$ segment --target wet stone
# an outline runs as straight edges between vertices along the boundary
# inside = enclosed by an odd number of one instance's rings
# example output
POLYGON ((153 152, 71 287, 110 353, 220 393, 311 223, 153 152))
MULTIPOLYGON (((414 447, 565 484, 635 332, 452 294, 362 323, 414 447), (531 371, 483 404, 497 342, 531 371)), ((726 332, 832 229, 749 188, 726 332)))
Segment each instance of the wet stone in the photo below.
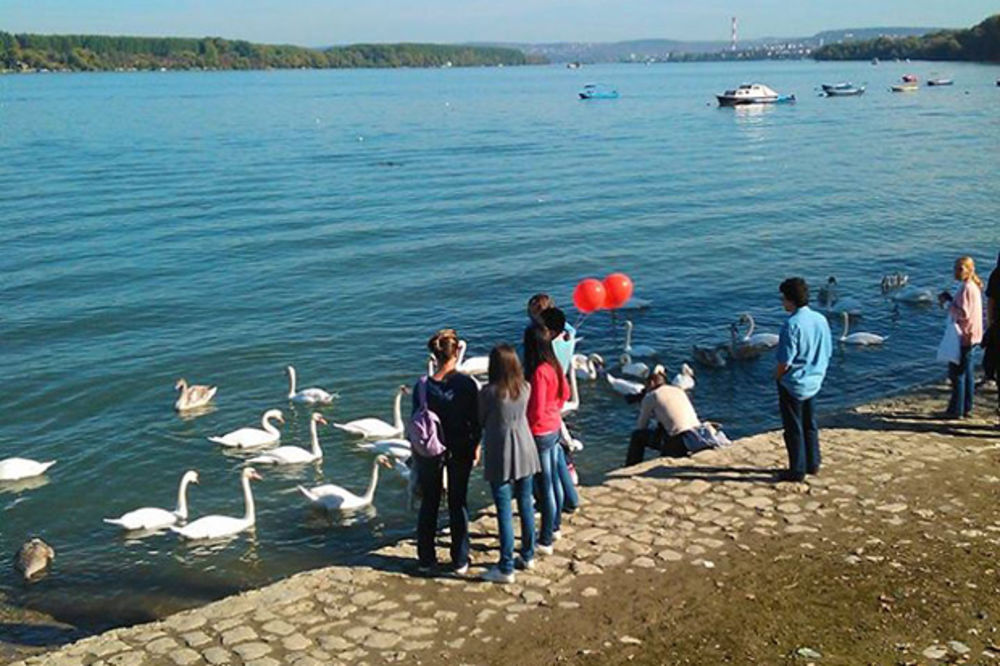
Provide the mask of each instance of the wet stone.
POLYGON ((263 656, 271 652, 271 648, 268 644, 261 642, 250 642, 240 644, 233 648, 233 652, 240 656, 245 661, 252 660, 263 656))

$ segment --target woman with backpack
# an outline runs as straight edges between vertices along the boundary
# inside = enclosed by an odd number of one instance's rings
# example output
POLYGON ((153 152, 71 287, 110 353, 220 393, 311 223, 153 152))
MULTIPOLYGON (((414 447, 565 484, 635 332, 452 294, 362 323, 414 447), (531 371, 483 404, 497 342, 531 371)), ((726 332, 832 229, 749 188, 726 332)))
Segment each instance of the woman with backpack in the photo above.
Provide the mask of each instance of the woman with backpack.
POLYGON ((484 475, 490 486, 496 507, 500 546, 500 561, 483 575, 484 580, 500 583, 514 583, 514 568, 533 569, 535 532, 532 477, 541 470, 538 453, 527 421, 527 407, 531 390, 524 376, 515 348, 505 344, 495 346, 489 356, 489 383, 479 394, 479 421, 483 425, 484 475), (521 526, 521 549, 518 561, 514 560, 514 536, 511 500, 516 498, 521 526))
POLYGON ((542 325, 526 328, 524 343, 525 369, 530 381, 531 390, 527 408, 528 423, 537 448, 542 472, 538 475, 541 516, 541 531, 535 550, 545 555, 552 555, 556 529, 559 523, 559 507, 556 496, 555 485, 557 478, 559 458, 558 453, 561 437, 561 410, 570 393, 569 385, 552 348, 552 335, 550 330, 542 325))
POLYGON ((413 446, 414 467, 422 497, 418 513, 417 546, 420 571, 431 571, 436 565, 435 537, 437 529, 437 519, 442 491, 442 470, 448 470, 448 503, 451 541, 450 554, 455 573, 462 575, 468 572, 469 550, 467 492, 472 467, 478 461, 481 430, 478 415, 478 387, 473 379, 456 371, 459 348, 459 337, 453 329, 442 329, 429 339, 427 347, 437 362, 437 372, 418 381, 413 390, 413 413, 409 430, 413 442, 413 431, 425 430, 426 421, 439 421, 432 448, 425 451, 418 441, 413 446))

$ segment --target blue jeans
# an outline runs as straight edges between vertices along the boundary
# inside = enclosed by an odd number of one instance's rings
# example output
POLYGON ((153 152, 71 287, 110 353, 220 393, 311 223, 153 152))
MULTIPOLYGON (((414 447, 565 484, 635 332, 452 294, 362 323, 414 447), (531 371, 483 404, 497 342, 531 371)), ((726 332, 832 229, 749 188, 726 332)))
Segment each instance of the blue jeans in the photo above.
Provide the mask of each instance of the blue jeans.
POLYGON ((818 436, 818 429, 813 408, 814 398, 800 399, 791 394, 783 385, 779 383, 779 406, 784 428, 784 438, 789 460, 789 472, 799 477, 804 477, 806 473, 814 474, 819 471, 821 460, 818 436))
POLYGON ((541 533, 538 539, 540 545, 551 546, 553 542, 553 533, 556 527, 559 510, 555 488, 557 481, 557 452, 559 448, 560 432, 555 432, 534 437, 541 465, 541 472, 536 475, 535 481, 538 486, 541 517, 541 533))
POLYGON ((572 513, 579 505, 579 497, 569 471, 565 451, 560 443, 555 447, 556 461, 555 473, 556 479, 554 486, 556 497, 557 511, 554 529, 559 530, 561 526, 561 515, 564 511, 572 513))
POLYGON ((436 565, 435 537, 437 530, 437 519, 442 493, 442 470, 446 468, 448 475, 448 502, 451 539, 450 553, 453 566, 460 567, 468 563, 469 548, 467 495, 469 478, 472 467, 472 460, 450 458, 445 462, 446 455, 428 458, 414 454, 415 466, 422 497, 418 514, 417 535, 417 547, 419 564, 430 567, 436 565))
POLYGON ((972 366, 972 347, 962 346, 959 364, 949 363, 949 377, 952 387, 952 392, 947 411, 954 416, 967 416, 972 412, 974 391, 974 374, 972 366))
POLYGON ((514 567, 513 552, 514 546, 514 536, 512 510, 512 498, 516 498, 521 526, 521 558, 526 561, 533 559, 535 538, 534 509, 532 490, 532 476, 509 481, 500 484, 491 483, 492 494, 497 510, 500 546, 499 570, 505 574, 513 573, 514 567))

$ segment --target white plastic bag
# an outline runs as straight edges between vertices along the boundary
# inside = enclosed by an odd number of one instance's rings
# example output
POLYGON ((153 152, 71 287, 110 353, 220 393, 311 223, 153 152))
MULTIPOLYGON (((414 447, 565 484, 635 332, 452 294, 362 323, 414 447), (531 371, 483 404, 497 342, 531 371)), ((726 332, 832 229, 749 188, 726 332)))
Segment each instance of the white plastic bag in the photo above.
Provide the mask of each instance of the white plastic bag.
POLYGON ((961 351, 960 330, 958 326, 955 322, 953 316, 949 313, 947 317, 944 332, 937 351, 937 361, 955 364, 959 364, 961 357, 961 351))

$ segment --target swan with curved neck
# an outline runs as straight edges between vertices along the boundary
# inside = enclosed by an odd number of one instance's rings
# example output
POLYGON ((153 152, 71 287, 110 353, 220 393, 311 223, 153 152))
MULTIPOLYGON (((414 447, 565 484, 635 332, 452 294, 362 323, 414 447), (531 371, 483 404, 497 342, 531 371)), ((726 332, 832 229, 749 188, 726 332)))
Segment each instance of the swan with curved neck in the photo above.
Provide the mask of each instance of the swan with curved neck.
POLYGON ((577 353, 573 355, 572 360, 573 373, 580 379, 595 380, 598 376, 598 368, 604 364, 603 358, 597 354, 586 355, 577 353))
POLYGON ((858 332, 849 334, 849 315, 844 311, 842 318, 844 328, 842 334, 838 340, 842 343, 861 346, 871 346, 883 344, 887 338, 880 335, 868 332, 858 332))
POLYGON ((686 391, 693 390, 695 387, 695 374, 693 368, 686 363, 683 363, 679 373, 677 373, 671 381, 671 385, 686 391))
POLYGON ((391 439, 401 437, 404 430, 404 425, 402 417, 402 397, 409 393, 409 388, 401 385, 396 392, 393 409, 393 423, 390 424, 380 419, 371 417, 359 419, 343 423, 333 423, 334 427, 354 435, 360 436, 367 439, 391 439))
POLYGON ((0 481, 14 481, 39 476, 45 473, 56 461, 39 462, 34 460, 15 457, 0 460, 0 481))
POLYGON ((619 357, 620 369, 621 373, 626 376, 643 379, 649 375, 650 369, 646 363, 639 361, 633 361, 631 356, 627 351, 619 357))
POLYGON ((244 517, 240 518, 218 515, 211 515, 200 518, 182 527, 171 526, 170 529, 184 538, 191 540, 214 539, 232 536, 253 527, 255 523, 255 506, 250 484, 251 480, 262 480, 262 478, 253 468, 247 467, 241 472, 241 483, 244 497, 245 509, 244 517))
POLYGON ((577 376, 576 372, 569 372, 570 397, 563 405, 561 411, 562 414, 566 414, 577 410, 580 405, 580 400, 577 376))
POLYGON ((310 422, 311 446, 310 450, 295 446, 283 446, 263 453, 249 460, 248 464, 305 464, 322 460, 323 456, 318 437, 318 426, 327 424, 326 419, 317 412, 313 412, 310 422))
POLYGON ((190 483, 199 484, 199 476, 197 471, 189 470, 182 477, 178 489, 176 509, 172 511, 154 507, 145 507, 131 511, 115 519, 104 518, 105 523, 118 526, 126 530, 156 530, 166 528, 179 522, 187 521, 188 515, 187 490, 190 483))
POLYGON ((180 378, 175 384, 175 389, 179 391, 179 395, 174 406, 176 411, 181 412, 188 410, 196 409, 208 405, 216 394, 217 390, 217 386, 199 385, 189 385, 184 378, 180 378))
POLYGON ((354 494, 335 484, 326 484, 309 488, 298 486, 299 491, 312 502, 328 510, 335 510, 344 511, 360 509, 371 505, 378 482, 379 466, 391 468, 391 464, 386 456, 378 455, 373 462, 370 482, 364 494, 360 496, 354 494))
POLYGON ((644 388, 642 384, 628 380, 615 377, 605 371, 602 373, 610 387, 616 392, 625 396, 629 396, 638 395, 643 392, 644 388))
POLYGON ((290 401, 302 404, 331 404, 338 395, 332 394, 321 388, 314 387, 298 390, 296 390, 297 378, 295 368, 291 365, 286 366, 286 373, 289 379, 289 391, 287 396, 290 401))
POLYGON ((656 350, 647 345, 632 345, 632 336, 634 326, 632 320, 626 320, 624 324, 626 332, 626 339, 624 348, 624 352, 631 355, 633 354, 638 357, 657 356, 656 350))
POLYGON ((281 432, 269 421, 276 420, 283 424, 284 420, 281 410, 273 409, 265 412, 261 418, 261 429, 248 427, 236 430, 221 436, 209 437, 208 440, 230 448, 258 448, 275 444, 280 440, 281 432))
POLYGON ((740 315, 740 323, 748 324, 748 328, 742 338, 743 342, 755 348, 764 349, 771 349, 775 347, 779 344, 779 335, 771 333, 755 333, 755 321, 753 317, 750 313, 744 313, 740 315))

